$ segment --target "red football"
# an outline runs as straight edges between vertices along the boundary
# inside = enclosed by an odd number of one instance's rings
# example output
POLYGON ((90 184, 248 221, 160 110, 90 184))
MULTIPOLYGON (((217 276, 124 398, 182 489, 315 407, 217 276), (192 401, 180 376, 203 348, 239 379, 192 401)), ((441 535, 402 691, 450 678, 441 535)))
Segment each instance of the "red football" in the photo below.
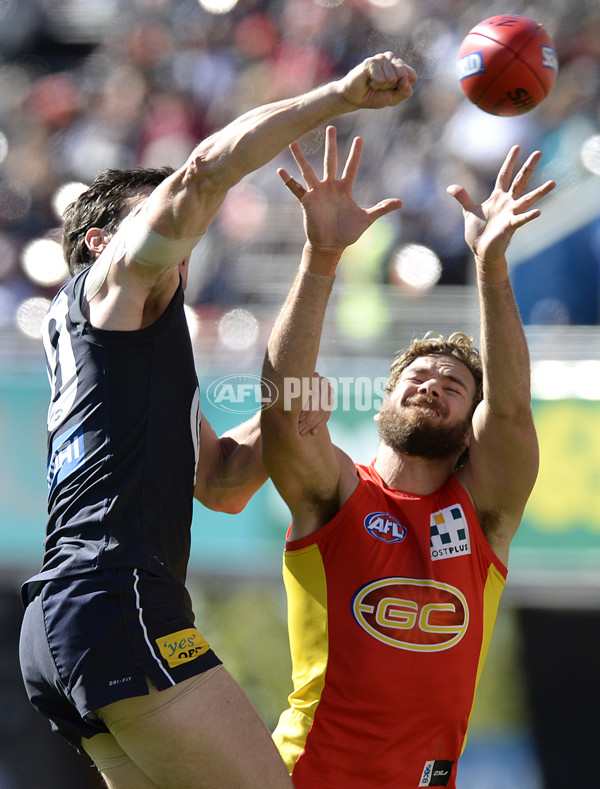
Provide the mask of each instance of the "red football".
POLYGON ((459 48, 457 66, 462 88, 469 100, 488 113, 501 116, 516 116, 532 110, 546 98, 553 86, 558 72, 558 60, 554 43, 542 25, 525 16, 505 14, 483 20, 469 31, 459 48))

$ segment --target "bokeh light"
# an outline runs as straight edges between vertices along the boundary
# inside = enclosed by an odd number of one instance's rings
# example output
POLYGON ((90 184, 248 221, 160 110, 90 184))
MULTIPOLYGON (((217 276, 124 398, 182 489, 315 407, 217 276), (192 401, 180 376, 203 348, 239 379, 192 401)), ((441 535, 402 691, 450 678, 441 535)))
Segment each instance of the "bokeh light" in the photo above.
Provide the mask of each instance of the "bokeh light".
POLYGON ((220 342, 229 349, 234 350, 246 350, 250 348, 257 342, 259 331, 259 324, 255 316, 248 310, 241 308, 237 308, 225 313, 218 322, 218 333, 220 342))
POLYGON ((200 5, 207 11, 212 14, 219 15, 229 13, 237 4, 237 0, 199 0, 200 5))
POLYGON ((581 148, 581 160, 585 168, 592 173, 596 175, 600 175, 600 135, 593 135, 584 142, 581 148))
POLYGON ((19 305, 16 315, 16 325, 21 332, 30 337, 36 339, 41 337, 41 325, 50 305, 50 301, 42 297, 32 297, 25 300, 19 305))
POLYGON ((441 260, 433 250, 425 246, 417 244, 406 244, 397 250, 393 256, 391 268, 391 278, 397 284, 403 284, 417 291, 427 291, 438 282, 442 272, 441 260))
POLYGON ((68 274, 68 268, 63 256, 61 245, 52 239, 45 238, 35 240, 29 243, 23 251, 21 262, 22 267, 27 276, 33 282, 45 286, 51 286, 60 284, 68 274))
POLYGON ((87 188, 86 184, 79 182, 70 182, 64 184, 57 189, 52 198, 52 206, 57 217, 61 219, 64 215, 66 208, 77 199, 82 192, 87 188))

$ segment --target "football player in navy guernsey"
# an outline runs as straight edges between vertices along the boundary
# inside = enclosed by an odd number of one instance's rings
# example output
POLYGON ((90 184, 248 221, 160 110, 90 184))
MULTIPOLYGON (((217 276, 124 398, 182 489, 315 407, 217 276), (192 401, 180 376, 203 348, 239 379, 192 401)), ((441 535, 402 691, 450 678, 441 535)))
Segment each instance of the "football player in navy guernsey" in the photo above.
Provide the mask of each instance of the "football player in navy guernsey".
POLYGON ((248 173, 268 162, 297 137, 343 113, 394 106, 411 95, 417 74, 391 51, 370 57, 342 77, 305 94, 251 110, 200 143, 179 170, 104 171, 68 210, 65 217, 64 248, 72 278, 54 298, 42 330, 52 394, 48 417, 48 466, 49 516, 42 569, 23 586, 25 609, 20 646, 21 667, 30 700, 60 734, 90 755, 110 789, 279 789, 293 784, 264 724, 197 628, 185 584, 189 553, 193 495, 209 508, 237 513, 265 480, 258 415, 219 438, 201 415, 198 386, 182 300, 191 252, 211 223, 230 188, 248 173))
MULTIPOLYGON (((282 713, 274 737, 297 789, 415 789, 427 786, 455 787, 457 762, 464 746, 477 683, 484 662, 506 576, 509 548, 538 472, 538 447, 531 409, 529 357, 526 340, 509 279, 505 250, 515 230, 540 215, 537 203, 555 186, 552 180, 528 192, 528 183, 541 154, 535 151, 515 174, 519 149, 516 145, 505 158, 490 197, 478 206, 458 184, 448 190, 464 210, 465 237, 475 257, 481 324, 481 355, 467 336, 459 331, 447 338, 431 333, 415 341, 392 364, 386 393, 376 419, 381 440, 371 465, 358 464, 332 442, 327 429, 303 437, 294 429, 302 399, 279 399, 261 412, 264 463, 292 515, 284 557, 293 686, 289 708, 282 713)), ((398 199, 388 199, 362 210, 351 195, 363 144, 356 138, 341 177, 337 177, 338 163, 335 127, 328 127, 322 180, 295 143, 291 147, 305 186, 280 169, 283 180, 303 206, 306 241, 298 273, 269 338, 262 376, 281 390, 286 379, 310 380, 315 368, 325 311, 342 254, 375 220, 402 205, 398 199)))

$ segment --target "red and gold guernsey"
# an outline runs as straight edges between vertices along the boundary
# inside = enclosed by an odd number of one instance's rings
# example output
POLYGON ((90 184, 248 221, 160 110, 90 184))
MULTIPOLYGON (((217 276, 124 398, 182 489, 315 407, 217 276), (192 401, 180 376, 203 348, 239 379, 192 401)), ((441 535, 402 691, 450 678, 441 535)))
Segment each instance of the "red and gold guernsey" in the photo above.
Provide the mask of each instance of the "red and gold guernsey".
POLYGON ((293 688, 289 709, 283 712, 273 737, 290 771, 296 789, 416 789, 427 786, 455 787, 457 761, 464 747, 476 689, 490 640, 507 571, 488 545, 467 492, 454 478, 428 496, 409 494, 386 486, 373 467, 357 466, 360 484, 340 511, 330 522, 308 537, 287 543, 284 558, 284 579, 287 593, 293 688))

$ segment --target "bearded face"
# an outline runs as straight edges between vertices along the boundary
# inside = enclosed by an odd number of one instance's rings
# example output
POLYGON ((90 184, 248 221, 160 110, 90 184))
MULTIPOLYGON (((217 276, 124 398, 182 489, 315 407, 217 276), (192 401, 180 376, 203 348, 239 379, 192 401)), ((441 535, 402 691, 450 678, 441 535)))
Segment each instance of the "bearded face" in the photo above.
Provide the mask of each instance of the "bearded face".
POLYGON ((421 394, 416 394, 405 398, 398 408, 391 407, 383 408, 379 415, 378 422, 380 440, 396 452, 431 460, 442 460, 460 455, 464 451, 471 426, 470 416, 456 422, 449 422, 447 407, 421 394))

